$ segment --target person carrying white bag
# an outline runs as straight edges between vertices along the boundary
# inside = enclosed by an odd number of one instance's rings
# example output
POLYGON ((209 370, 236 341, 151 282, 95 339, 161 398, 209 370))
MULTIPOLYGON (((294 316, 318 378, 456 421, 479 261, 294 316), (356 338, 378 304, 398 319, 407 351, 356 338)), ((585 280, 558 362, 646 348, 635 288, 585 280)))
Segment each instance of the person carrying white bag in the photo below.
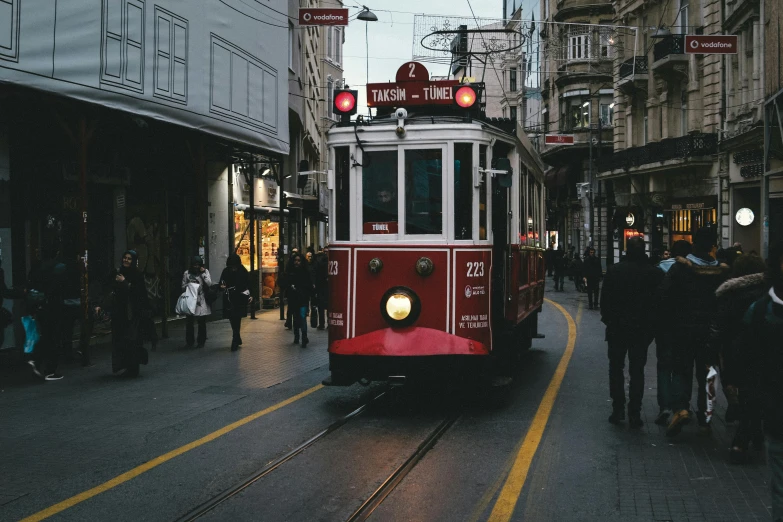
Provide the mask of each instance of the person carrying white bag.
POLYGON ((210 273, 204 266, 203 259, 199 256, 193 256, 190 268, 184 272, 182 280, 183 293, 178 300, 176 312, 186 315, 186 348, 192 348, 195 340, 197 348, 203 348, 207 337, 206 324, 206 319, 211 313, 211 308, 207 300, 207 293, 212 283, 210 273), (198 322, 198 334, 194 337, 194 322, 198 322))

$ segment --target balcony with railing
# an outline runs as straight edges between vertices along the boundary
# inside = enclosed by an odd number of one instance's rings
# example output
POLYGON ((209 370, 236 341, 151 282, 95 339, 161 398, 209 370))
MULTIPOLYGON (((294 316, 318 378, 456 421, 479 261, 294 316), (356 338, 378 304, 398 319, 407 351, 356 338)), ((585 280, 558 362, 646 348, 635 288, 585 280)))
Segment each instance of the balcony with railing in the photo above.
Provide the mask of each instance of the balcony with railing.
POLYGON ((607 175, 614 171, 637 171, 660 170, 671 167, 686 166, 694 166, 701 163, 712 165, 711 155, 718 154, 718 135, 714 133, 697 133, 675 138, 669 138, 642 146, 616 151, 610 156, 602 158, 598 163, 598 171, 607 175))
POLYGON ((663 38, 653 46, 653 56, 654 60, 652 66, 653 72, 660 74, 666 75, 673 72, 680 73, 684 73, 688 61, 688 57, 685 53, 684 44, 684 35, 670 35, 663 38))
POLYGON ((631 94, 637 90, 647 90, 648 78, 648 60, 647 56, 636 56, 626 60, 620 64, 617 86, 620 90, 627 94, 631 94))

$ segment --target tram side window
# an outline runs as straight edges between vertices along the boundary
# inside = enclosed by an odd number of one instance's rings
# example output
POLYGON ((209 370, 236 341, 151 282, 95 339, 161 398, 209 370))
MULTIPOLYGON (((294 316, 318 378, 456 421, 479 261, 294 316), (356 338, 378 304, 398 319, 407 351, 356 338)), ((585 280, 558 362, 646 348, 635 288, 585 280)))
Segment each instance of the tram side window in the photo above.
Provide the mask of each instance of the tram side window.
POLYGON ((472 157, 473 143, 454 143, 454 192, 455 196, 454 205, 454 218, 455 240, 467 240, 472 239, 473 195, 473 164, 472 157))
POLYGON ((362 182, 363 190, 363 234, 396 234, 398 221, 398 202, 397 151, 367 151, 363 156, 362 182))
POLYGON ((350 172, 349 165, 349 147, 335 147, 335 185, 334 189, 335 205, 335 236, 337 241, 348 241, 350 238, 350 187, 349 176, 350 172))
MULTIPOLYGON (((487 188, 488 180, 484 174, 484 181, 479 188, 479 240, 487 240, 487 188)), ((487 153, 488 147, 482 144, 479 148, 479 165, 482 170, 487 168, 487 153)))
POLYGON ((407 149, 405 153, 405 224, 406 234, 442 234, 442 149, 407 149))

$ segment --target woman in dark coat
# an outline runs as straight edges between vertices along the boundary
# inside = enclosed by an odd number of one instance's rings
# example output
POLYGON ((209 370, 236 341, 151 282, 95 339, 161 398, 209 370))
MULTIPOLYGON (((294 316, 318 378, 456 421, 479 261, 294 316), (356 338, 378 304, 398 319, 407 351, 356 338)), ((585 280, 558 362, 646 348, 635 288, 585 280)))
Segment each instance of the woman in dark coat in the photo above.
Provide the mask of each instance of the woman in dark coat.
POLYGON ((240 332, 241 318, 247 316, 248 304, 251 300, 249 287, 249 273, 242 264, 239 256, 235 253, 228 256, 226 267, 220 275, 220 287, 223 292, 223 317, 229 320, 231 325, 233 334, 231 347, 231 351, 237 351, 242 342, 240 332))
POLYGON ((310 298, 313 292, 313 283, 305 259, 301 254, 297 253, 292 259, 293 268, 289 275, 289 289, 287 293, 288 297, 289 307, 293 309, 294 344, 298 344, 300 331, 301 329, 302 337, 302 348, 308 344, 309 340, 307 336, 307 314, 310 298))
POLYGON ((111 282, 113 297, 113 301, 111 321, 112 333, 112 369, 114 373, 124 370, 123 376, 130 377, 135 377, 139 375, 139 364, 147 364, 147 353, 143 346, 140 325, 143 316, 151 310, 142 274, 137 269, 138 254, 132 250, 128 250, 123 254, 121 267, 115 274, 111 282))
POLYGON ((752 255, 741 255, 736 260, 732 268, 732 278, 727 280, 716 290, 717 304, 717 311, 710 328, 710 360, 721 361, 721 379, 724 386, 724 391, 731 404, 734 396, 739 395, 739 425, 730 449, 730 460, 736 464, 746 461, 749 444, 753 442, 756 449, 760 449, 763 438, 760 402, 756 384, 758 377, 740 371, 743 354, 742 338, 743 330, 743 318, 750 305, 768 292, 770 285, 764 274, 766 266, 762 258, 752 255))

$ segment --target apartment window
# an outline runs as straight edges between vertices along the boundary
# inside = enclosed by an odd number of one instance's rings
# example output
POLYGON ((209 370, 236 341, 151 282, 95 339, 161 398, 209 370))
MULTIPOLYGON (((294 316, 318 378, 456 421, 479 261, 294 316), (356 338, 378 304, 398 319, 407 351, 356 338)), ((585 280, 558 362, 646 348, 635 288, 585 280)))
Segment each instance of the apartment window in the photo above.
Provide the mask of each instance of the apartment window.
POLYGON ((188 22, 184 19, 155 6, 155 49, 156 47, 154 74, 154 95, 185 103, 187 102, 187 65, 188 35, 188 22))
POLYGON ((295 33, 293 24, 289 21, 288 36, 288 67, 293 71, 294 67, 294 63, 293 56, 294 58, 295 37, 295 33))
POLYGON ((643 119, 643 145, 649 144, 648 143, 648 117, 646 114, 643 119))
POLYGON ((341 64, 342 39, 342 28, 334 28, 335 35, 334 42, 335 47, 334 50, 334 59, 337 64, 341 64))
POLYGON ((333 52, 333 27, 327 27, 326 31, 327 37, 326 52, 328 59, 334 59, 333 52))
POLYGON ((590 124, 590 101, 585 101, 579 98, 571 98, 564 101, 565 105, 563 113, 565 114, 566 122, 566 129, 568 130, 589 128, 590 124))
POLYGON ((330 78, 327 82, 327 99, 326 101, 327 105, 326 110, 327 117, 332 118, 334 117, 333 110, 333 98, 334 82, 330 78))
POLYGON ((568 45, 567 56, 568 60, 583 60, 589 58, 590 43, 589 35, 585 33, 586 34, 572 35, 568 37, 568 45))
POLYGON ((600 104, 600 117, 602 126, 608 127, 609 126, 613 126, 613 104, 609 103, 610 104, 600 104))
POLYGON ((517 108, 516 106, 512 106, 511 108, 510 106, 510 116, 509 114, 510 119, 514 120, 515 122, 517 119, 517 108))
POLYGON ((118 86, 139 92, 143 92, 144 52, 145 5, 144 0, 103 0, 103 21, 102 34, 103 38, 101 78, 102 82, 118 86))
POLYGON ((680 4, 679 19, 678 23, 679 29, 680 34, 688 34, 689 6, 689 0, 681 0, 680 4))
POLYGON ((610 59, 614 57, 614 35, 611 27, 602 27, 599 31, 599 36, 600 52, 599 57, 605 59, 610 59))
POLYGON ((517 71, 516 69, 513 69, 509 70, 509 87, 510 91, 515 92, 517 89, 517 71))

